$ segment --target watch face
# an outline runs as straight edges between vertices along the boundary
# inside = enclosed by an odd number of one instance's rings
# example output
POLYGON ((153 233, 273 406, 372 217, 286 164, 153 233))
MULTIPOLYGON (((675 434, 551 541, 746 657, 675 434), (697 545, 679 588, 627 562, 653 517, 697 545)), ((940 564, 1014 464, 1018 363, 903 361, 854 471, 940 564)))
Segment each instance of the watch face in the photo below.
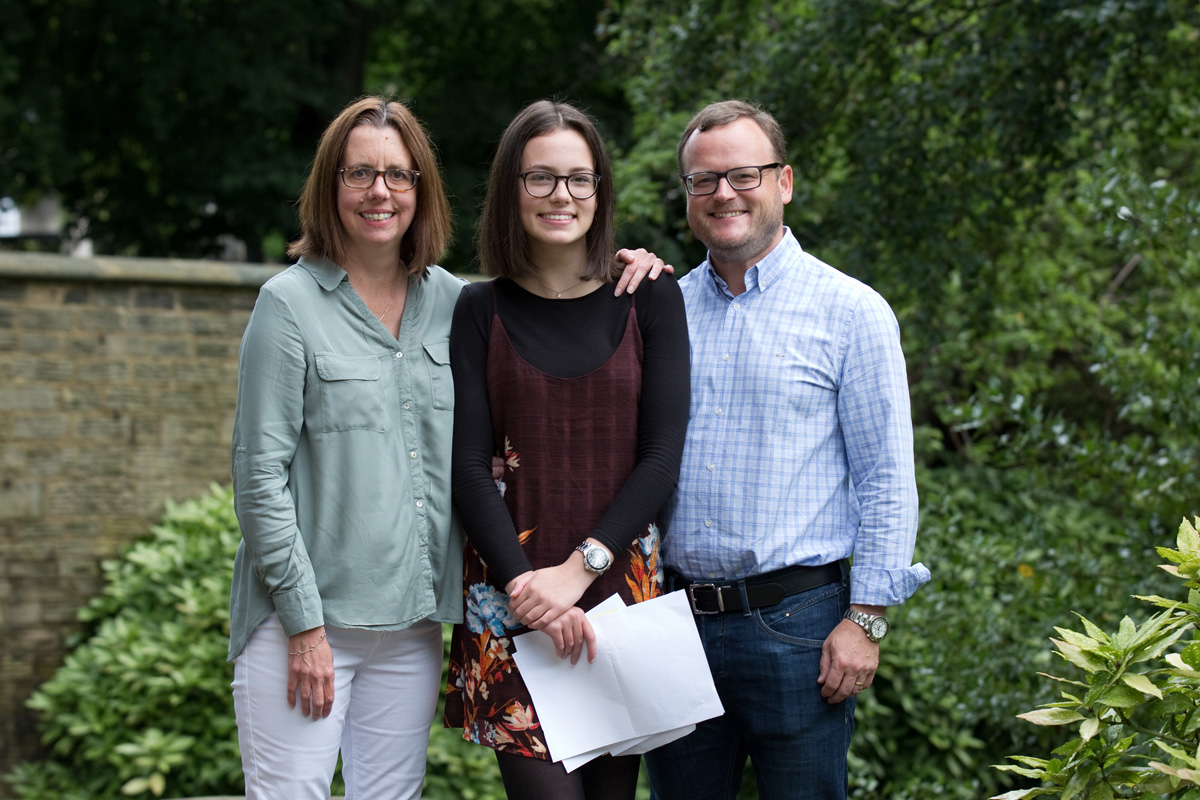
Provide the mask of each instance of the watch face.
POLYGON ((884 637, 888 631, 888 624, 885 618, 881 617, 876 617, 870 624, 870 632, 873 638, 880 639, 884 637))
POLYGON ((585 557, 588 566, 595 571, 601 571, 607 568, 609 564, 609 559, 606 553, 601 549, 597 547, 592 547, 587 550, 585 557))

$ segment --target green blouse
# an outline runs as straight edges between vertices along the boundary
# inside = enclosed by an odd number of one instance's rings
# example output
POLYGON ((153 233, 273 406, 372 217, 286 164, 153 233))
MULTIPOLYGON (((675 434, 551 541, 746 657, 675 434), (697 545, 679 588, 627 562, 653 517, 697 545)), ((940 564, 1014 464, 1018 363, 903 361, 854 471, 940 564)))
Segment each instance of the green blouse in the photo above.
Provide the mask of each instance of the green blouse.
POLYGON ((398 340, 379 322, 351 286, 344 270, 329 261, 304 258, 263 285, 241 344, 232 465, 236 511, 244 536, 235 558, 230 615, 230 660, 240 653, 254 628, 275 611, 288 636, 320 625, 397 631, 423 619, 445 622, 462 621, 462 539, 451 501, 450 473, 454 396, 449 360, 449 338, 453 307, 464 282, 434 265, 410 281, 398 340))

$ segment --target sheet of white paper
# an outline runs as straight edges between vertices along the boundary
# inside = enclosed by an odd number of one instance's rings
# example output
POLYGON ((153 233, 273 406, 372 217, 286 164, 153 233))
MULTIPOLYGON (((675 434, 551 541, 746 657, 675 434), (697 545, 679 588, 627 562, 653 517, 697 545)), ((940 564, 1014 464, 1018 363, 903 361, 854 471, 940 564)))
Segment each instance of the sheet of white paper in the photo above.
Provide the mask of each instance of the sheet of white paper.
POLYGON ((692 732, 696 727, 695 723, 684 726, 653 735, 617 744, 610 748, 608 752, 615 756, 622 755, 642 754, 661 746, 667 744, 692 732))
POLYGON ((530 691, 551 755, 557 761, 588 755, 595 757, 614 748, 624 752, 640 752, 638 744, 724 713, 717 696, 685 593, 676 592, 632 606, 612 608, 612 597, 588 614, 599 641, 597 658, 590 665, 584 657, 575 665, 556 656, 550 637, 535 631, 515 637, 515 660, 530 691))
POLYGON ((696 726, 692 724, 654 735, 639 737, 614 744, 607 747, 603 747, 581 754, 561 759, 567 773, 571 772, 590 761, 607 753, 615 756, 641 754, 680 738, 692 732, 696 726))

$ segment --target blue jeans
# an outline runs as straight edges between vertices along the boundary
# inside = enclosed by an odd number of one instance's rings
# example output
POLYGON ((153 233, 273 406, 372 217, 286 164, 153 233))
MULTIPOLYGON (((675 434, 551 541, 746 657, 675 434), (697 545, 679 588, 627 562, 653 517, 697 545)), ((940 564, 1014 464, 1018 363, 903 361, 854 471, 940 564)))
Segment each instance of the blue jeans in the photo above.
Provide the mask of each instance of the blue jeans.
POLYGON ((734 800, 738 793, 747 756, 752 762, 761 799, 810 798, 845 800, 848 789, 846 758, 853 726, 854 698, 833 705, 820 695, 818 677, 823 641, 841 619, 849 603, 848 578, 787 597, 775 606, 748 611, 694 616, 725 714, 700 724, 692 734, 645 755, 654 800, 734 800))

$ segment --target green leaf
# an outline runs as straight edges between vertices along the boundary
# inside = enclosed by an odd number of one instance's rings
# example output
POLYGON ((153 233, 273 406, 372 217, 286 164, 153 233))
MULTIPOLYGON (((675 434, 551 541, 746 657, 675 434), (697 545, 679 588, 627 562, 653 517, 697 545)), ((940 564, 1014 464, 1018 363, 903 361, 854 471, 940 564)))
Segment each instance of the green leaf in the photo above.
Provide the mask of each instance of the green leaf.
POLYGON ((1182 661, 1189 667, 1195 670, 1200 668, 1200 642, 1192 642, 1183 648, 1180 654, 1182 661))
POLYGON ((1126 673, 1121 676, 1122 681, 1128 686, 1140 693, 1153 696, 1160 700, 1163 696, 1161 690, 1151 681, 1145 675, 1138 673, 1126 673))
POLYGON ((1094 673, 1106 669, 1107 665, 1105 660, 1063 640, 1050 639, 1058 649, 1060 655, 1073 664, 1090 673, 1094 673))
POLYGON ((1104 692, 1099 699, 1100 703, 1116 708, 1132 708, 1144 702, 1144 697, 1143 693, 1124 685, 1117 685, 1104 692))
POLYGON ((1084 719, 1083 715, 1069 709, 1053 708, 1045 708, 1017 715, 1018 717, 1036 725, 1043 726, 1064 725, 1084 719))
POLYGON ((1082 738, 1085 742, 1091 740, 1099 730, 1100 724, 1100 719, 1091 717, 1084 720, 1080 728, 1080 733, 1082 738))

